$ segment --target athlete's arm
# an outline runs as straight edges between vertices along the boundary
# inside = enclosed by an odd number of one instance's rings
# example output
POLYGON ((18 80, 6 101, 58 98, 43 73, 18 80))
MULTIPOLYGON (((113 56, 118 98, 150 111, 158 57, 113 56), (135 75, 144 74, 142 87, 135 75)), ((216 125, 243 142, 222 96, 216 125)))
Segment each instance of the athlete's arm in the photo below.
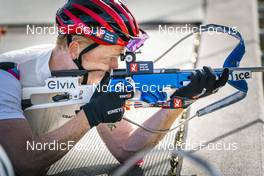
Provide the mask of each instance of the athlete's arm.
POLYGON ((21 87, 19 81, 14 78, 11 74, 0 70, 0 139, 0 143, 7 152, 17 173, 23 176, 37 175, 63 156, 71 149, 90 128, 88 121, 83 111, 81 111, 71 120, 58 129, 42 136, 34 137, 31 129, 25 118, 21 109, 21 87), (56 141, 56 143, 67 144, 53 150, 45 149, 43 145, 56 141), (39 148, 35 148, 37 143, 39 148))
POLYGON ((103 106, 104 102, 108 101, 110 102, 118 100, 119 95, 114 93, 100 96, 101 97, 94 97, 92 101, 83 106, 83 109, 71 120, 58 129, 38 137, 34 137, 30 128, 30 127, 25 119, 21 119, 22 114, 16 118, 7 120, 0 120, 0 135, 0 142, 4 147, 9 155, 16 171, 23 176, 37 175, 65 155, 81 138, 90 128, 99 124, 100 123, 115 122, 121 120, 123 113, 123 106, 124 100, 120 99, 118 104, 114 104, 110 106, 103 106), (47 145, 55 142, 60 147, 50 151, 47 145), (43 147, 41 150, 31 150, 35 143, 43 147), (112 110, 120 109, 121 107, 122 111, 112 112, 112 110), (113 113, 108 114, 109 110, 113 113))
POLYGON ((90 128, 85 114, 81 110, 76 116, 76 117, 71 120, 58 129, 51 132, 38 137, 34 137, 32 133, 31 129, 26 119, 22 118, 4 120, 0 120, 0 144, 4 147, 8 154, 17 173, 22 176, 38 175, 55 162, 64 156, 81 138, 90 128), (56 144, 60 144, 60 146, 54 150, 49 150, 47 144, 54 142, 54 140, 56 144), (36 147, 36 143, 38 145, 38 149, 31 147, 36 147), (40 146, 44 148, 38 150, 40 146), (45 144, 47 149, 44 149, 45 144))
POLYGON ((42 171, 66 154, 80 139, 88 130, 94 126, 96 126, 100 123, 112 123, 121 120, 124 112, 123 106, 126 100, 119 97, 124 94, 120 93, 112 93, 94 94, 89 103, 85 104, 80 112, 71 120, 58 129, 43 135, 36 137, 34 137, 30 128, 21 111, 21 87, 18 81, 10 74, 2 72, 4 74, 0 76, 0 144, 2 144, 10 156, 16 170, 21 175, 35 175, 42 171), (49 149, 50 144, 55 144, 55 150, 50 148, 49 149), (106 104, 106 102, 110 102, 110 104, 106 104), (7 100, 8 104, 5 103, 7 100))
MULTIPOLYGON (((151 133, 144 130, 140 128, 136 128, 126 121, 122 120, 116 124, 116 128, 112 128, 112 132, 107 125, 103 124, 98 125, 97 128, 99 134, 112 154, 121 162, 125 161, 130 157, 139 151, 145 149, 153 148, 161 140, 162 140, 165 134, 161 134, 151 133)), ((154 129, 170 129, 173 123, 182 113, 184 109, 170 110, 161 109, 142 124, 145 126, 154 129)))
MULTIPOLYGON (((111 132, 106 125, 99 125, 97 129, 100 135, 112 153, 119 161, 123 162, 132 155, 137 152, 143 149, 150 148, 154 147, 164 136, 164 134, 154 134, 143 130, 139 128, 135 129, 129 124, 124 121, 122 121, 116 125, 118 127, 111 132)), ((188 98, 192 99, 198 95, 201 97, 207 96, 211 94, 216 92, 220 87, 224 86, 228 79, 228 70, 226 69, 223 73, 221 77, 217 80, 215 75, 210 67, 204 67, 203 70, 193 73, 191 77, 191 83, 183 88, 179 89, 175 92, 175 96, 179 96, 188 98), (201 94, 205 88, 204 94, 201 94)), ((143 125, 150 128, 155 129, 169 129, 175 120, 183 111, 183 109, 173 110, 168 110, 162 109, 145 121, 143 125)))

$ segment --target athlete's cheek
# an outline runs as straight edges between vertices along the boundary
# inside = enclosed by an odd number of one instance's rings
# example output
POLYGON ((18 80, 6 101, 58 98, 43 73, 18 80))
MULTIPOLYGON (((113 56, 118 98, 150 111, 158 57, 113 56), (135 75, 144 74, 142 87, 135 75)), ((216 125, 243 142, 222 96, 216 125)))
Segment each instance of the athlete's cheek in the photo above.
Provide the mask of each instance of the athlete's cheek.
POLYGON ((111 69, 117 69, 118 67, 118 58, 113 58, 111 61, 111 69))

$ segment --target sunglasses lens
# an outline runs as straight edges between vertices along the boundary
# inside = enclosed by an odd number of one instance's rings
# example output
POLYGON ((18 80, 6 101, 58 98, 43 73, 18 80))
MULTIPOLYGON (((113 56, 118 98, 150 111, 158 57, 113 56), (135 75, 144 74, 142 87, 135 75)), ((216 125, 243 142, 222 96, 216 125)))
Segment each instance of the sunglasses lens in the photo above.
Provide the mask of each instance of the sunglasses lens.
POLYGON ((126 48, 127 48, 129 52, 134 52, 138 50, 138 49, 144 45, 144 43, 149 37, 146 33, 142 33, 141 36, 130 40, 127 45, 126 48))

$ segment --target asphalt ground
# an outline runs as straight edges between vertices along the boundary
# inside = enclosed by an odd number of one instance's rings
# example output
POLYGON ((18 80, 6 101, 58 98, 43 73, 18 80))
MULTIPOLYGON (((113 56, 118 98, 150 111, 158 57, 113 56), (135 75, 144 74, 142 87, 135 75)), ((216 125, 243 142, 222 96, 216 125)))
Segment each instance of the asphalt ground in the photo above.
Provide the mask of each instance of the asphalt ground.
MULTIPOLYGON (((262 74, 253 74, 253 79, 248 81, 249 87, 249 91, 247 97, 243 100, 233 105, 201 118, 194 119, 189 125, 187 143, 196 144, 197 147, 201 142, 201 147, 196 148, 193 153, 207 160, 219 169, 223 175, 229 176, 233 175, 246 176, 250 175, 255 176, 263 175, 263 104, 263 95, 262 74), (222 145, 222 149, 217 149, 212 146, 222 145)), ((261 55, 259 43, 258 19, 257 6, 257 1, 253 0, 242 0, 221 1, 209 0, 207 5, 204 23, 213 23, 236 27, 241 33, 246 43, 246 52, 245 56, 241 62, 241 66, 261 66, 261 55)), ((221 66, 234 45, 238 42, 231 38, 220 35, 216 36, 203 35, 201 43, 200 58, 198 66, 208 65, 216 67, 221 66)), ((195 110, 234 92, 233 88, 226 86, 219 93, 198 102, 192 106, 192 114, 195 110)), ((182 174, 191 174, 206 175, 202 171, 188 161, 184 161, 182 174)))

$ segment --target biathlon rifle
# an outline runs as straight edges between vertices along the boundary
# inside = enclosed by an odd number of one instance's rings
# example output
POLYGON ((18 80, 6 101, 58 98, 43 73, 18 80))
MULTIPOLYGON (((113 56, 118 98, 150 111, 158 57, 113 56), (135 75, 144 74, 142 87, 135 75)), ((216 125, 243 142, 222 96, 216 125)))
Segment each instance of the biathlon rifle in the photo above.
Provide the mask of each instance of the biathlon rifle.
MULTIPOLYGON (((154 68, 154 62, 139 62, 135 61, 135 51, 143 44, 142 39, 138 43, 136 41, 133 49, 129 48, 127 53, 122 59, 128 61, 125 69, 120 69, 114 70, 111 74, 111 78, 107 90, 111 92, 120 90, 125 87, 134 90, 134 97, 128 100, 126 104, 128 109, 133 108, 143 108, 154 107, 174 109, 179 108, 184 108, 192 104, 195 100, 187 99, 183 97, 171 97, 172 94, 179 88, 186 85, 190 82, 190 76, 196 69, 181 70, 179 69, 158 69, 154 68)), ((84 75, 88 71, 82 70, 69 70, 67 71, 54 71, 51 78, 47 79, 43 87, 28 87, 23 89, 23 94, 24 110, 38 109, 78 104, 83 104, 88 103, 92 93, 91 85, 80 85, 79 80, 80 76, 84 75), (52 97, 51 102, 39 104, 32 104, 31 96, 35 94, 52 94, 50 93, 57 94, 52 97)), ((245 43, 240 33, 231 28, 220 25, 210 24, 204 26, 183 38, 156 60, 158 60, 166 54, 174 47, 185 39, 199 32, 205 32, 214 29, 218 32, 221 32, 229 35, 240 41, 224 61, 223 68, 215 68, 213 69, 217 76, 221 75, 224 68, 229 68, 229 77, 228 84, 236 89, 236 92, 197 111, 197 116, 201 116, 230 105, 239 101, 246 97, 248 90, 248 85, 246 80, 252 78, 252 73, 264 71, 264 67, 248 67, 240 68, 240 63, 245 53, 245 43)), ((144 34, 143 40, 146 40, 147 36, 144 34)))

